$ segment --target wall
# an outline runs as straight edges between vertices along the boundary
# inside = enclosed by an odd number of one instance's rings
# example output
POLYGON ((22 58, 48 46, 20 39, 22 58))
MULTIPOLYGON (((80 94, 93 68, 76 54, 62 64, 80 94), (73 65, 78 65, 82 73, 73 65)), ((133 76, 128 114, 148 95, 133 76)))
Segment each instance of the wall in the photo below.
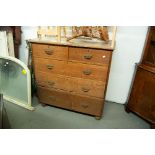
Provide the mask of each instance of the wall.
POLYGON ((22 43, 20 47, 20 51, 19 55, 20 59, 21 60, 26 64, 27 64, 28 56, 28 52, 27 45, 25 40, 36 38, 37 38, 37 27, 34 27, 24 26, 21 28, 22 32, 22 42, 21 40, 22 43))
MULTIPOLYGON (((123 104, 126 102, 128 94, 132 79, 134 71, 135 65, 135 63, 139 62, 141 57, 142 52, 146 36, 147 30, 148 27, 140 26, 139 27, 133 26, 127 26, 125 27, 119 26, 117 30, 116 43, 116 47, 114 51, 112 61, 110 74, 107 91, 106 96, 106 100, 123 104)), ((20 48, 20 59, 26 63, 27 63, 27 52, 25 40, 26 39, 37 38, 36 33, 37 27, 22 27, 22 32, 23 30, 22 37, 22 44, 20 48)))

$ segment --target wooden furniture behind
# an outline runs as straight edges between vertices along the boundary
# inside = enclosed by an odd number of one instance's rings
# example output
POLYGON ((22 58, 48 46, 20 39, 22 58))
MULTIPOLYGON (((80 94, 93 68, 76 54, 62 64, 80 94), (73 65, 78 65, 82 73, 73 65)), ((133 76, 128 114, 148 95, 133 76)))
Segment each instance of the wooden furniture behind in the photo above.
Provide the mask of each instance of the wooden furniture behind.
POLYGON ((13 34, 14 47, 15 55, 16 58, 19 58, 19 47, 21 43, 21 26, 10 26, 11 29, 13 34))
POLYGON ((69 43, 68 44, 49 42, 37 40, 30 40, 32 51, 33 63, 35 75, 37 86, 37 92, 40 102, 58 107, 92 115, 99 119, 102 115, 104 105, 104 101, 107 85, 110 67, 112 55, 112 49, 96 48, 91 47, 75 46, 69 43))
POLYGON ((128 103, 127 103, 126 107, 126 111, 129 112, 131 111, 135 113, 150 123, 151 127, 151 128, 155 128, 155 27, 149 27, 146 43, 144 50, 144 55, 143 53, 142 61, 137 65, 137 69, 131 92, 128 103))

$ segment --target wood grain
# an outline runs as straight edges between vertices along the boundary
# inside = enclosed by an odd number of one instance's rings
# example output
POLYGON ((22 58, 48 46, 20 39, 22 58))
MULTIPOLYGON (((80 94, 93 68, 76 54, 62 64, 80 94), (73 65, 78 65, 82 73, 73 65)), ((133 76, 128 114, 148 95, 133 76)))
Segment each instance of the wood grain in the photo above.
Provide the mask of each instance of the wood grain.
POLYGON ((32 44, 33 56, 37 58, 46 58, 50 59, 63 60, 67 60, 68 58, 68 47, 60 46, 49 45, 41 44, 32 44))
POLYGON ((108 69, 108 65, 102 66, 90 65, 86 64, 76 63, 68 62, 66 73, 66 75, 73 77, 77 77, 87 79, 97 80, 105 82, 106 80, 108 69))
POLYGON ((75 61, 85 63, 99 65, 109 64, 110 57, 111 55, 109 51, 103 50, 88 49, 82 48, 71 48, 73 47, 69 48, 69 61, 75 61))

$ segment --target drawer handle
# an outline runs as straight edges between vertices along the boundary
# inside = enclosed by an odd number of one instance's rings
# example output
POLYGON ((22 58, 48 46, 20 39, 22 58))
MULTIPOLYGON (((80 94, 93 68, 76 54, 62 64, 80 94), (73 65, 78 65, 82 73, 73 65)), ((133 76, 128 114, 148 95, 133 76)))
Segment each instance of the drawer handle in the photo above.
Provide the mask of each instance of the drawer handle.
POLYGON ((88 104, 82 104, 81 106, 84 108, 88 108, 88 104))
POLYGON ((50 81, 47 83, 51 86, 53 86, 55 83, 56 82, 50 81))
POLYGON ((82 87, 82 91, 85 92, 89 92, 90 90, 91 89, 87 88, 82 87))
POLYGON ((55 67, 52 65, 47 65, 48 70, 49 69, 53 69, 55 67))
POLYGON ((102 57, 103 59, 107 57, 105 56, 104 54, 102 57))
POLYGON ((53 54, 53 51, 49 49, 45 49, 47 50, 44 50, 46 54, 51 55, 53 54))
POLYGON ((54 96, 49 96, 49 99, 56 100, 56 97, 54 96))
POLYGON ((89 75, 93 72, 90 70, 85 70, 84 69, 83 74, 88 75, 89 75))
POLYGON ((94 56, 91 54, 88 54, 84 55, 84 58, 89 60, 94 56))

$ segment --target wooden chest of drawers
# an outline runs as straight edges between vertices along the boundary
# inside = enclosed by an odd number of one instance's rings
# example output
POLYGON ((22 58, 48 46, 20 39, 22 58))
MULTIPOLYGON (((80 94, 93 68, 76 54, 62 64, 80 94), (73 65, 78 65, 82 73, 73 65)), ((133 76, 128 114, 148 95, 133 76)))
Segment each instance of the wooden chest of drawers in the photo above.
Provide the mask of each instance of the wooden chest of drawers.
POLYGON ((81 47, 73 47, 69 45, 65 45, 59 44, 59 45, 44 43, 35 42, 31 42, 33 63, 35 75, 35 79, 37 84, 37 91, 40 102, 51 105, 71 110, 88 114, 95 116, 97 118, 101 118, 104 105, 104 101, 108 78, 112 55, 112 50, 97 49, 81 47))

